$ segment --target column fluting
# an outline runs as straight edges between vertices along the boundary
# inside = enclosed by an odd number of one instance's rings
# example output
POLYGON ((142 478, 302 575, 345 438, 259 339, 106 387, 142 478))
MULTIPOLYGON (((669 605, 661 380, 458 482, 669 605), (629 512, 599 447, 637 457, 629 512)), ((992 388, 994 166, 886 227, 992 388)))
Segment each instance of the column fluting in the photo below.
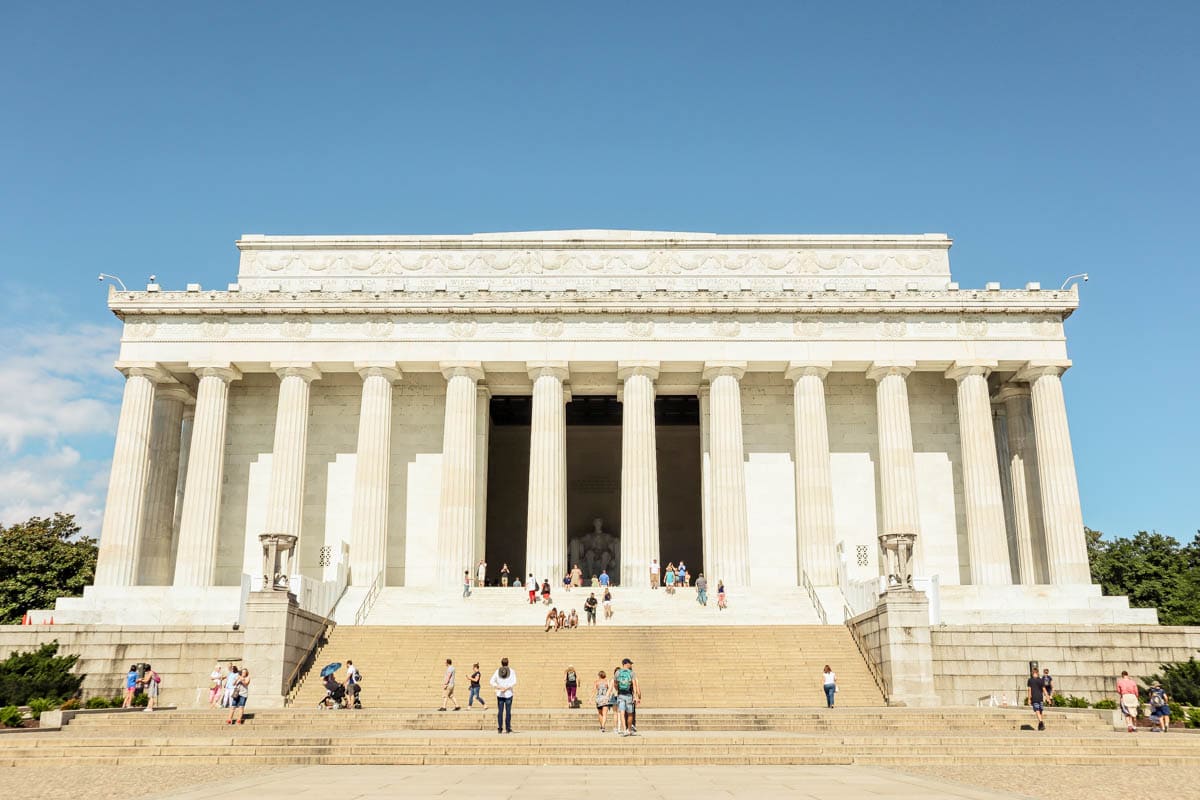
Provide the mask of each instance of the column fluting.
POLYGON ((229 382, 242 378, 239 370, 227 362, 216 364, 189 364, 199 380, 179 533, 179 540, 173 584, 180 587, 203 587, 213 585, 217 546, 225 454, 229 382))
POLYGON ((190 450, 195 414, 195 402, 184 406, 181 427, 178 474, 175 495, 170 558, 171 572, 171 583, 173 583, 174 568, 177 562, 184 496, 186 491, 187 471, 190 458, 190 450))
POLYGON ((436 581, 441 585, 449 587, 460 586, 467 571, 474 580, 477 490, 477 384, 484 376, 480 362, 444 362, 440 366, 447 383, 443 438, 436 581))
POLYGON ((878 383, 876 396, 881 502, 882 533, 910 533, 917 534, 914 558, 914 571, 923 566, 923 545, 920 530, 915 464, 907 384, 907 377, 916 366, 911 362, 881 363, 873 364, 867 373, 867 378, 878 383))
MULTIPOLYGON (((475 540, 475 559, 486 558, 486 519, 487 497, 488 455, 491 422, 490 413, 490 405, 491 391, 485 386, 477 385, 476 412, 476 440, 477 446, 476 469, 475 540)), ((499 577, 500 563, 489 569, 489 573, 499 577)))
POLYGON ((659 373, 659 362, 619 362, 618 378, 623 384, 620 553, 622 582, 630 586, 648 586, 649 563, 660 556, 656 429, 655 420, 655 382, 659 373))
POLYGON ((1003 388, 998 396, 1005 409, 1007 447, 1009 459, 1009 480, 1018 563, 1018 576, 1020 583, 1030 585, 1048 582, 1044 554, 1045 546, 1042 528, 1042 512, 1029 387, 1010 383, 1003 388))
POLYGON ((529 375, 533 382, 526 558, 525 572, 534 574, 536 580, 549 579, 554 587, 566 571, 565 565, 567 546, 566 515, 566 459, 564 382, 569 376, 566 362, 537 362, 528 364, 529 375))
POLYGON ((154 408, 139 563, 139 585, 169 586, 172 580, 174 564, 172 560, 177 491, 179 484, 180 454, 185 403, 192 403, 191 393, 181 384, 162 384, 157 387, 154 408))
MULTIPOLYGON (((272 457, 272 467, 266 519, 266 533, 288 534, 300 537, 296 552, 301 555, 306 548, 302 534, 309 407, 311 382, 320 378, 321 372, 309 362, 271 363, 280 381, 272 457)), ((303 560, 295 559, 297 572, 303 560)))
POLYGON ((728 586, 750 586, 749 554, 740 381, 745 372, 746 362, 707 362, 703 374, 710 386, 710 445, 712 498, 711 511, 712 533, 710 537, 713 555, 708 566, 713 581, 724 580, 728 586))
POLYGON ((359 362, 354 365, 363 380, 356 454, 355 478, 351 522, 350 577, 353 586, 369 586, 386 566, 391 453, 391 431, 393 411, 393 386, 402 376, 395 362, 359 362))
POLYGON ((794 382, 794 464, 797 552, 800 569, 806 572, 815 586, 835 586, 838 582, 835 521, 834 517, 831 468, 825 390, 825 379, 831 367, 830 362, 791 362, 784 376, 794 382))
POLYGON ((1077 479, 1063 392, 1060 377, 1070 363, 1042 363, 1032 362, 1018 373, 1016 380, 1030 383, 1033 421, 1049 581, 1054 584, 1089 584, 1091 579, 1077 479))
POLYGON ((706 383, 698 388, 698 400, 700 420, 701 460, 701 500, 703 569, 710 575, 715 575, 710 565, 715 556, 712 544, 712 517, 711 513, 712 497, 711 452, 711 411, 710 407, 711 389, 706 383))
POLYGON ((1012 582, 1000 478, 987 377, 995 366, 995 362, 957 362, 945 375, 957 383, 957 401, 963 469, 964 502, 966 515, 971 583, 977 585, 1004 585, 1012 582))
POLYGON ((125 363, 116 365, 126 378, 119 418, 101 533, 95 579, 96 586, 133 586, 137 580, 146 485, 149 466, 156 383, 169 380, 167 373, 154 363, 125 363))

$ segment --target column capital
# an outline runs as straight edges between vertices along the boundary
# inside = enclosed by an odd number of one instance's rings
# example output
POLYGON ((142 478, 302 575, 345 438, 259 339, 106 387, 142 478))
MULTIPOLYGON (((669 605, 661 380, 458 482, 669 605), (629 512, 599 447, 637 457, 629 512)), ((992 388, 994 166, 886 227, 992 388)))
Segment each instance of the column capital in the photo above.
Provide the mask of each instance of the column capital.
POLYGON ((159 362, 145 361, 117 361, 114 367, 126 377, 144 377, 155 383, 170 383, 176 381, 159 362))
POLYGON ((992 400, 997 403, 1003 403, 1011 399, 1021 397, 1029 398, 1031 393, 1028 386, 1013 382, 1009 382, 1002 385, 1000 389, 992 400))
POLYGON ((156 390, 156 399, 174 400, 182 403, 186 405, 195 405, 195 398, 191 391, 184 385, 176 382, 160 384, 156 390))
POLYGON ((745 374, 747 367, 747 362, 743 361, 705 361, 702 375, 703 379, 711 382, 714 378, 722 376, 731 376, 740 380, 745 374))
POLYGON ((535 381, 540 377, 547 376, 554 377, 561 381, 565 381, 569 379, 569 373, 568 362, 564 361, 531 361, 526 364, 528 376, 535 381))
POLYGON ((997 362, 990 360, 961 360, 954 362, 951 368, 946 371, 945 378, 960 381, 969 376, 981 376, 986 379, 997 366, 997 362))
POLYGON ((198 378, 209 377, 216 377, 221 379, 226 383, 242 379, 242 372, 229 362, 189 362, 188 367, 198 378))
POLYGON ((914 361, 878 361, 871 364, 866 373, 867 380, 879 381, 888 376, 895 376, 906 377, 915 369, 916 365, 914 361))
POLYGON ((485 374, 480 361, 444 361, 439 363, 439 369, 446 380, 449 380, 453 377, 460 376, 465 376, 469 378, 474 382, 480 382, 484 377, 485 374))
POLYGON ((482 401, 489 401, 492 396, 491 388, 481 383, 477 383, 476 388, 477 398, 482 401))
POLYGON ((398 367, 396 362, 386 361, 363 361, 354 363, 354 368, 363 379, 373 376, 383 377, 393 384, 402 379, 402 372, 398 367))
POLYGON ((643 375, 647 376, 652 380, 657 380, 660 370, 660 362, 656 361, 635 361, 622 361, 618 362, 617 376, 620 381, 624 381, 628 378, 634 376, 643 375))
POLYGON ((793 361, 788 364, 785 373, 785 379, 795 382, 802 377, 815 376, 823 380, 832 369, 832 361, 793 361))
POLYGON ((1061 376, 1073 364, 1069 359, 1045 360, 1029 361, 1014 374, 1013 380, 1019 382, 1031 382, 1043 376, 1061 376))
POLYGON ((287 377, 299 377, 308 382, 321 379, 321 371, 311 362, 296 361, 298 362, 271 362, 270 367, 281 379, 287 377))

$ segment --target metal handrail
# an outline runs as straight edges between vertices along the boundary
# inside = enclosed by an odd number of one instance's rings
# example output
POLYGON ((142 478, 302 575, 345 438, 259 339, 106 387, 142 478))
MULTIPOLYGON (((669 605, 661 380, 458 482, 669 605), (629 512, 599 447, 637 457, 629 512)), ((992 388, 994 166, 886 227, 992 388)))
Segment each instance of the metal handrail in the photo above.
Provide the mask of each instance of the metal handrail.
POLYGON ((852 624, 852 611, 848 605, 844 605, 845 624, 869 672, 881 693, 886 703, 889 701, 890 693, 887 681, 870 656, 869 649, 864 639, 858 630, 856 625, 852 624))
POLYGON ((374 579, 355 614, 355 619, 354 624, 357 626, 363 624, 373 607, 381 591, 384 580, 384 570, 380 570, 374 579))
POLYGON ((333 614, 348 588, 348 585, 343 587, 342 591, 333 601, 328 611, 323 617, 323 624, 313 636, 305 649, 305 656, 301 659, 288 677, 284 684, 289 687, 285 700, 285 705, 290 705, 300 687, 298 683, 298 677, 302 670, 310 668, 316 656, 319 642, 323 639, 328 640, 329 635, 336 624, 333 620, 333 614))
POLYGON ((814 587, 809 578, 806 571, 801 570, 802 585, 806 590, 811 601, 823 625, 828 624, 826 612, 816 592, 814 587))

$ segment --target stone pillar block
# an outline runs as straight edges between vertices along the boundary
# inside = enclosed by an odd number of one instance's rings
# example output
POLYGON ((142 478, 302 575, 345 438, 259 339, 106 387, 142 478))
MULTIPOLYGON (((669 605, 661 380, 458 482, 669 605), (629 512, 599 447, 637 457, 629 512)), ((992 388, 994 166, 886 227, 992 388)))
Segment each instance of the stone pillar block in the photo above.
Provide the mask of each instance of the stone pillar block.
POLYGON ((939 706, 941 701, 935 691, 928 599, 923 592, 904 589, 894 589, 885 593, 876 608, 881 669, 888 686, 890 704, 918 707, 939 706))

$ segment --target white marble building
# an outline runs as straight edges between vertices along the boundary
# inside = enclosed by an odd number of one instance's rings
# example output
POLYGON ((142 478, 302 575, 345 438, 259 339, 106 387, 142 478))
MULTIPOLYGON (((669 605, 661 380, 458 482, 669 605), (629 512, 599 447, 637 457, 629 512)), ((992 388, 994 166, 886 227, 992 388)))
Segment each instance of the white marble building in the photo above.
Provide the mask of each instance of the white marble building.
POLYGON ((954 621, 1144 621, 1145 615, 1091 586, 1061 375, 1070 367, 1062 325, 1078 303, 1075 290, 961 288, 950 278, 948 237, 741 235, 588 230, 455 236, 242 237, 238 280, 226 289, 112 291, 108 304, 125 325, 118 367, 127 377, 94 586, 82 600, 60 601, 62 619, 165 618, 221 623, 235 616, 245 576, 260 573, 259 533, 297 534, 301 584, 337 583, 340 569, 353 587, 454 587, 481 557, 494 577, 504 561, 515 576, 562 577, 571 537, 588 533, 596 517, 621 543, 614 569, 626 584, 643 584, 650 558, 687 563, 745 593, 795 590, 807 578, 832 611, 880 570, 879 533, 917 533, 916 574, 937 580, 942 618, 954 621))

